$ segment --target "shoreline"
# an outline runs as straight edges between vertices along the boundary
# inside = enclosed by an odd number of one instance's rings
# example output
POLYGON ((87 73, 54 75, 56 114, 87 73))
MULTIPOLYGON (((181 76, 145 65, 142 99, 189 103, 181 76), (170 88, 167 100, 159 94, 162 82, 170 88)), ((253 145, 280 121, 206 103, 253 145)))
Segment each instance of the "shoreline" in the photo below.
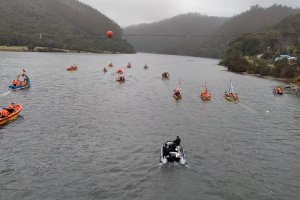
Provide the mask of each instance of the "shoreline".
POLYGON ((121 54, 121 52, 112 52, 108 51, 98 52, 92 52, 80 50, 75 50, 63 49, 47 47, 36 47, 32 50, 29 50, 27 46, 0 46, 0 53, 1 51, 6 52, 47 52, 52 53, 50 52, 57 53, 89 53, 106 54, 121 54))
POLYGON ((300 85, 297 84, 292 82, 292 80, 287 78, 281 78, 269 76, 264 76, 257 74, 250 74, 246 72, 245 72, 241 73, 241 74, 249 76, 261 78, 269 80, 282 82, 286 84, 282 86, 283 88, 283 89, 292 91, 296 92, 300 92, 300 85))
POLYGON ((283 82, 289 84, 295 84, 291 82, 293 81, 292 80, 287 78, 281 78, 270 76, 263 76, 259 74, 253 74, 245 72, 244 72, 240 74, 256 77, 266 79, 276 81, 283 82))

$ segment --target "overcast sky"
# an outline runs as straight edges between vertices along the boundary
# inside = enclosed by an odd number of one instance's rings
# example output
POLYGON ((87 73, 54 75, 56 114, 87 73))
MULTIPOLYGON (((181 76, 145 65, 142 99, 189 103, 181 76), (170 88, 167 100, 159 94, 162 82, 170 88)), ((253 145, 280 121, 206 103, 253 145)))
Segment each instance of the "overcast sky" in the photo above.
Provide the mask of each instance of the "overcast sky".
POLYGON ((122 28, 130 25, 142 23, 148 23, 172 17, 176 15, 191 12, 196 12, 212 16, 224 16, 229 17, 240 13, 249 9, 253 5, 257 4, 263 7, 268 7, 274 4, 281 4, 296 8, 300 8, 300 0, 79 0, 95 8, 108 17, 118 23, 122 28))

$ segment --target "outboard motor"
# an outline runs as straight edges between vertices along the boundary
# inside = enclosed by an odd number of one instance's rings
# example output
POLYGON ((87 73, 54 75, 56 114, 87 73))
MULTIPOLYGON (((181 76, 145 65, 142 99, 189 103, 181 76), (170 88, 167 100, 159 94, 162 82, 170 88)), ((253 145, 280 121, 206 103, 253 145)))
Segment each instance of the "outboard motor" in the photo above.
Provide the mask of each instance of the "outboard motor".
POLYGON ((181 157, 180 160, 180 164, 185 165, 186 163, 186 161, 184 157, 181 157))

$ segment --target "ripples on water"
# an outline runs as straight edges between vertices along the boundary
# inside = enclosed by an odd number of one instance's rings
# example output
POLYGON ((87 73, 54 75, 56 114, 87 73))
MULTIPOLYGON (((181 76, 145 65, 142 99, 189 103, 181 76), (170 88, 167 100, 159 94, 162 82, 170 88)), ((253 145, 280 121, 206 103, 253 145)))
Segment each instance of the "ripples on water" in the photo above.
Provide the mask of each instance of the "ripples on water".
POLYGON ((272 88, 277 82, 227 72, 223 67, 217 66, 219 60, 178 56, 147 54, 124 55, 74 54, 25 53, 8 53, 0 52, 0 102, 2 107, 13 101, 24 105, 21 117, 0 129, 0 199, 151 199, 287 199, 297 199, 300 195, 300 180, 299 176, 300 162, 299 149, 300 118, 299 97, 291 95, 272 96, 272 88), (179 134, 187 155, 188 167, 176 166, 159 166, 159 148, 164 141, 174 139, 179 134), (7 92, 8 84, 25 67, 32 81, 32 87, 27 90, 15 92, 7 92), (233 81, 235 88, 242 98, 240 104, 232 104, 225 101, 222 96, 229 85, 229 80, 233 81), (127 80, 125 84, 116 84, 115 79, 115 71, 117 67, 125 67, 128 62, 132 62, 133 68, 125 70, 127 80), (201 102, 199 95, 205 81, 214 96, 212 102, 201 102), (183 99, 177 103, 172 97, 172 91, 180 79, 183 90, 183 99), (79 68, 77 72, 71 73, 66 71, 66 66, 76 63, 79 68), (103 65, 113 62, 115 67, 109 70, 105 75, 102 71, 103 65), (172 78, 168 81, 161 81, 161 74, 167 70, 172 78), (149 70, 142 69, 147 62, 149 70))

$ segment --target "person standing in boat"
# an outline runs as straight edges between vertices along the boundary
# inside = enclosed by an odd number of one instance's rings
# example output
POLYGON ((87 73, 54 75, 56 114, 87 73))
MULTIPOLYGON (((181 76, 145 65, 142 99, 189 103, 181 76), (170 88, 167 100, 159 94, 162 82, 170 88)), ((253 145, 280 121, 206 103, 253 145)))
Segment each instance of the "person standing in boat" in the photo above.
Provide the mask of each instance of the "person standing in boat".
POLYGON ((181 140, 178 135, 177 138, 172 142, 177 146, 179 146, 181 141, 181 140))

